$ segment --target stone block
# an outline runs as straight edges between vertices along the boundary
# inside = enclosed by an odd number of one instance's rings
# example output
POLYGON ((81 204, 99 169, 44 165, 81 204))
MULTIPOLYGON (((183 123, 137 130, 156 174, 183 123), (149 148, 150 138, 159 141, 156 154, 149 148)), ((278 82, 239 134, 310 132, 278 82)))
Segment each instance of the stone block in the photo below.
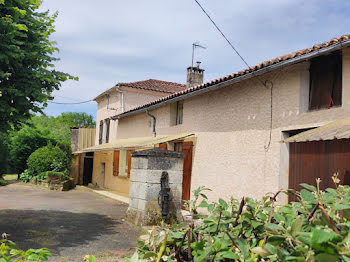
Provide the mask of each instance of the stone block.
POLYGON ((144 169, 131 169, 130 174, 130 182, 147 182, 147 178, 148 170, 144 169))
POLYGON ((138 204, 139 200, 140 199, 130 198, 129 205, 130 208, 138 209, 138 208, 139 202, 138 204))
POLYGON ((179 158, 170 158, 164 157, 160 158, 154 157, 150 157, 148 161, 148 163, 147 168, 153 170, 173 170, 176 168, 178 168, 178 162, 183 160, 179 158))

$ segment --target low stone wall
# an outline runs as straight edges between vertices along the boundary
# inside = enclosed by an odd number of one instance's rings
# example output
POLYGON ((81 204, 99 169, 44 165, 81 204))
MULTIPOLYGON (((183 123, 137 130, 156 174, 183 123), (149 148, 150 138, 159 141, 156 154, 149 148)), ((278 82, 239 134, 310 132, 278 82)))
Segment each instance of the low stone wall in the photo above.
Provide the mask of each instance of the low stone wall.
POLYGON ((31 180, 30 183, 44 187, 48 188, 51 190, 63 191, 67 191, 74 188, 75 186, 73 179, 69 179, 61 182, 43 181, 37 181, 31 180))
POLYGON ((160 182, 163 170, 167 172, 169 177, 169 185, 172 198, 169 204, 169 211, 168 220, 173 221, 181 219, 182 178, 183 176, 183 159, 184 155, 181 153, 154 148, 150 150, 138 151, 132 153, 130 184, 130 198, 129 207, 127 213, 127 219, 131 222, 138 225, 150 225, 159 223, 162 217, 161 213, 161 209, 158 203, 158 199, 161 188, 160 182))

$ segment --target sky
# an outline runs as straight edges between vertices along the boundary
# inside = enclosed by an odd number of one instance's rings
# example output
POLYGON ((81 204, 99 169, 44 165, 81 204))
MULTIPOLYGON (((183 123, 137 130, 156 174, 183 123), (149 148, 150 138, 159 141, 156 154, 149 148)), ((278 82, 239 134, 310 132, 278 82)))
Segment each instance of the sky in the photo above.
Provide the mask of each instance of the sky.
MULTIPOLYGON (((186 84, 186 68, 191 65, 192 43, 198 42, 207 48, 195 50, 195 61, 201 61, 201 67, 205 69, 204 82, 247 68, 200 9, 194 0, 58 0, 43 0, 41 10, 49 10, 51 14, 57 11, 58 15, 55 25, 56 32, 50 38, 56 42, 60 51, 56 56, 61 59, 56 65, 56 69, 79 77, 79 81, 67 81, 63 83, 61 89, 53 93, 55 102, 77 102, 89 100, 118 83, 154 79, 176 82, 186 84)), ((198 0, 250 66, 303 48, 307 48, 335 37, 350 33, 350 1, 337 0, 198 0)), ((56 116, 63 112, 85 112, 96 117, 97 103, 91 102, 86 104, 72 105, 64 105, 50 104, 44 111, 47 115, 56 116)))

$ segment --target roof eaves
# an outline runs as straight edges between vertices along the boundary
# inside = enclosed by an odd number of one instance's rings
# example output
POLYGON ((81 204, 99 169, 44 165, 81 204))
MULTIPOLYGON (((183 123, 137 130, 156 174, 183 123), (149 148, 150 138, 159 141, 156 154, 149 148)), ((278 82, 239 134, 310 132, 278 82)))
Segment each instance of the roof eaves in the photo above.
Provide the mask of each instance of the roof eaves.
MULTIPOLYGON (((259 69, 251 71, 250 69, 242 70, 243 74, 229 78, 229 76, 226 76, 219 79, 215 79, 206 83, 183 90, 178 92, 141 106, 135 108, 128 111, 115 116, 111 117, 111 119, 119 119, 125 117, 157 108, 163 105, 185 99, 186 98, 200 94, 210 91, 257 76, 274 70, 288 66, 322 55, 342 48, 350 45, 350 39, 342 41, 326 47, 321 48, 299 56, 292 56, 288 59, 268 65, 259 69)), ((275 58, 270 61, 276 60, 275 58)))

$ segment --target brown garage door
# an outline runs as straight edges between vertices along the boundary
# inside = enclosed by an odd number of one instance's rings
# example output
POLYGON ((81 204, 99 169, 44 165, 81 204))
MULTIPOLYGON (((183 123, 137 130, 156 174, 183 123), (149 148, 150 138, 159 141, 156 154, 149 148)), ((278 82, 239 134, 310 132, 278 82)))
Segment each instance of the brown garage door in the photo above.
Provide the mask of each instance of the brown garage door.
MULTIPOLYGON (((294 189, 298 191, 302 189, 300 186, 301 183, 305 183, 313 185, 316 185, 316 178, 322 178, 321 189, 324 189, 328 187, 334 187, 334 184, 332 180, 332 176, 335 172, 339 172, 339 179, 341 180, 341 184, 350 184, 350 139, 341 139, 339 140, 316 141, 308 142, 291 143, 290 146, 289 182, 289 188, 294 189)), ((289 201, 295 201, 296 197, 290 194, 289 201)))

